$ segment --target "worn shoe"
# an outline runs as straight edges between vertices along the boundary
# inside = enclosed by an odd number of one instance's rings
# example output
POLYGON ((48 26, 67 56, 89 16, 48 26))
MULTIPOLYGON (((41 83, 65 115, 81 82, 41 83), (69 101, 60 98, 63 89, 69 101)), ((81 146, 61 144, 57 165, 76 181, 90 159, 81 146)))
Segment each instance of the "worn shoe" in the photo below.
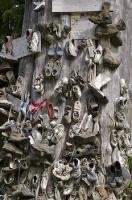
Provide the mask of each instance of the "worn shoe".
POLYGON ((101 38, 106 37, 106 38, 114 36, 118 34, 120 30, 121 31, 122 31, 126 29, 126 27, 125 23, 121 18, 118 22, 118 23, 110 25, 108 25, 105 27, 96 27, 95 32, 95 36, 99 38, 101 38))
POLYGON ((58 78, 59 78, 62 66, 61 61, 62 60, 56 60, 53 65, 52 72, 52 76, 57 79, 58 78))
POLYGON ((104 56, 103 60, 104 66, 108 67, 112 69, 114 69, 118 68, 121 63, 122 62, 115 57, 114 56, 109 48, 105 48, 104 51, 104 56))
POLYGON ((97 153, 97 148, 93 145, 89 144, 84 147, 82 148, 77 148, 75 155, 77 158, 91 156, 95 156, 97 153))
POLYGON ((7 152, 8 152, 21 156, 23 155, 23 152, 17 147, 15 145, 8 142, 5 142, 2 148, 4 150, 7 152))
POLYGON ((76 99, 77 100, 81 98, 82 94, 80 87, 78 85, 74 85, 72 88, 72 95, 73 99, 76 99))
POLYGON ((123 182, 123 180, 122 169, 120 164, 117 160, 114 164, 115 170, 115 180, 117 184, 117 186, 121 186, 123 182))
POLYGON ((63 56, 64 51, 63 42, 58 42, 57 45, 56 50, 56 54, 59 56, 63 56))
POLYGON ((53 60, 49 60, 47 64, 46 65, 44 71, 45 69, 45 74, 46 78, 50 78, 52 75, 52 69, 54 65, 53 60))
POLYGON ((44 85, 43 87, 44 83, 44 78, 42 74, 39 74, 36 78, 34 82, 33 87, 37 93, 39 93, 43 94, 44 92, 44 85))
POLYGON ((43 0, 39 2, 34 2, 32 3, 36 6, 33 10, 37 12, 39 12, 45 8, 45 0, 43 0))
POLYGON ((63 119, 66 124, 70 124, 72 120, 72 107, 70 105, 66 105, 64 114, 63 119))
POLYGON ((110 39, 111 44, 116 47, 119 47, 123 45, 123 41, 121 37, 121 33, 120 32, 114 36, 113 35, 110 39))
POLYGON ((7 77, 5 77, 7 76, 3 74, 3 76, 1 73, 0 78, 0 88, 7 87, 9 82, 8 81, 7 77))
POLYGON ((11 104, 13 103, 7 100, 0 100, 0 108, 7 109, 7 110, 11 108, 13 105, 11 104))
POLYGON ((65 182, 63 190, 63 195, 66 196, 71 194, 74 188, 74 184, 72 180, 71 180, 67 182, 65 182))
POLYGON ((107 178, 108 185, 112 188, 118 187, 117 186, 117 184, 115 178, 115 168, 112 164, 109 170, 110 170, 110 171, 108 175, 108 180, 107 178))
POLYGON ((74 158, 72 163, 71 164, 73 168, 73 170, 71 174, 71 177, 75 178, 77 180, 81 175, 81 163, 79 159, 75 158, 74 158))
POLYGON ((80 118, 81 114, 81 102, 80 101, 76 101, 74 104, 73 112, 73 116, 72 117, 74 121, 74 122, 78 122, 80 118))
POLYGON ((35 31, 34 33, 32 29, 28 29, 26 32, 27 46, 27 47, 29 50, 30 51, 34 53, 37 52, 38 48, 39 40, 38 35, 35 31))
POLYGON ((6 63, 2 63, 0 66, 0 73, 6 73, 8 71, 12 70, 11 66, 9 65, 11 64, 6 63))
POLYGON ((71 40, 67 42, 65 48, 67 55, 74 57, 77 57, 78 53, 78 49, 76 45, 75 44, 75 40, 71 40))
POLYGON ((94 63, 99 64, 101 63, 103 54, 103 49, 101 45, 99 44, 97 48, 96 47, 95 52, 94 63))
POLYGON ((10 36, 6 36, 5 39, 4 43, 2 47, 2 53, 11 55, 13 52, 12 53, 13 47, 12 42, 13 38, 10 36))
POLYGON ((46 191, 47 186, 49 179, 49 174, 48 169, 45 169, 45 170, 42 175, 41 186, 42 191, 46 191))

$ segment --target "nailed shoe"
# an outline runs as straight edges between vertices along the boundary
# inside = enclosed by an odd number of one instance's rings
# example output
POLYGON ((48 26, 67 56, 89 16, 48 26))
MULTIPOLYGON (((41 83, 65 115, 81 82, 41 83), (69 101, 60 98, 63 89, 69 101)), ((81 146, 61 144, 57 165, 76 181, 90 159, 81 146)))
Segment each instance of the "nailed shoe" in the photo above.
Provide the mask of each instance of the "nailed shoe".
POLYGON ((108 177, 107 181, 109 186, 113 188, 117 187, 117 184, 115 178, 115 167, 112 165, 111 164, 109 175, 108 173, 108 177))
POLYGON ((80 160, 76 158, 74 158, 72 163, 73 171, 72 170, 71 177, 72 177, 76 179, 78 179, 81 175, 81 169, 80 160))
POLYGON ((68 105, 66 105, 64 114, 63 119, 66 124, 70 124, 72 120, 72 107, 68 105))
POLYGON ((52 172, 55 177, 63 181, 68 181, 71 177, 70 172, 71 174, 72 168, 73 167, 70 167, 67 163, 66 166, 62 160, 58 160, 60 161, 55 162, 54 167, 52 172))
POLYGON ((39 40, 38 36, 36 32, 32 32, 34 31, 32 29, 28 29, 26 32, 27 46, 28 49, 32 52, 37 52, 38 48, 39 40))
POLYGON ((103 53, 103 49, 101 45, 99 44, 97 48, 96 50, 95 48, 95 52, 94 63, 99 64, 101 63, 103 53))
POLYGON ((43 0, 39 2, 33 2, 33 3, 36 7, 32 10, 39 12, 45 8, 45 0, 43 0))
POLYGON ((74 104, 73 112, 73 116, 72 117, 75 122, 78 122, 81 114, 81 102, 80 101, 76 101, 74 104))
POLYGON ((80 87, 78 85, 74 85, 72 88, 72 91, 73 99, 77 99, 76 100, 80 99, 82 95, 80 87))
POLYGON ((98 25, 102 26, 110 24, 112 24, 112 18, 110 14, 110 9, 111 3, 107 2, 104 2, 102 6, 102 11, 96 16, 90 16, 89 19, 90 21, 98 25))
POLYGON ((120 164, 117 160, 114 164, 115 170, 115 180, 117 184, 117 186, 121 186, 123 182, 123 180, 122 169, 120 164))
POLYGON ((56 50, 56 54, 59 56, 63 56, 64 50, 63 46, 63 42, 58 42, 57 45, 56 50))
POLYGON ((50 56, 54 56, 56 52, 56 43, 51 43, 53 44, 50 44, 48 51, 48 55, 50 56))
POLYGON ((59 78, 61 69, 62 67, 61 62, 62 61, 58 59, 58 60, 55 61, 53 65, 52 72, 52 76, 55 78, 59 78))
POLYGON ((113 35, 110 39, 111 44, 116 47, 122 46, 123 45, 123 41, 121 37, 121 33, 120 32, 114 36, 113 35))
POLYGON ((53 60, 49 60, 46 66, 45 67, 45 76, 48 78, 52 76, 52 69, 54 65, 53 60))
POLYGON ((78 53, 78 50, 76 46, 75 45, 75 40, 73 39, 69 41, 66 43, 65 49, 67 54, 68 55, 73 57, 77 57, 78 53))
POLYGON ((118 68, 121 63, 122 62, 115 57, 114 56, 109 48, 105 48, 104 51, 104 56, 103 60, 104 66, 106 66, 107 68, 107 66, 111 68, 112 69, 118 68))
POLYGON ((33 87, 34 88, 36 92, 43 94, 44 92, 44 87, 43 86, 44 82, 44 78, 42 74, 40 74, 36 77, 33 87))
POLYGON ((74 188, 74 184, 72 180, 71 180, 67 182, 65 182, 63 190, 63 195, 66 196, 71 194, 74 188))
POLYGON ((96 27, 95 32, 95 36, 99 38, 107 37, 111 37, 119 33, 119 31, 122 31, 126 29, 126 27, 125 23, 121 18, 116 24, 108 25, 104 27, 96 27))

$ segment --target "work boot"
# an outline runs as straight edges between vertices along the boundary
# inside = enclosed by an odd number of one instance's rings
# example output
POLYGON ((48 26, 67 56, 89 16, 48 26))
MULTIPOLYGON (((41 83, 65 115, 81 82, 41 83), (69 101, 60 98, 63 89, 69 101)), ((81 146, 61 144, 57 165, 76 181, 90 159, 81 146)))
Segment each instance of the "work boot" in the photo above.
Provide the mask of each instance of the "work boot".
POLYGON ((125 30, 126 28, 125 22, 121 19, 115 24, 109 25, 108 25, 105 27, 101 27, 97 26, 95 30, 95 36, 98 38, 104 38, 102 37, 108 38, 116 35, 121 31, 125 30))
POLYGON ((104 51, 104 56, 103 60, 104 66, 108 67, 112 69, 114 69, 118 68, 121 63, 122 62, 115 57, 114 56, 109 48, 105 48, 104 51))
POLYGON ((43 0, 39 2, 34 2, 32 3, 36 6, 33 10, 37 12, 39 12, 45 8, 45 0, 43 0))
POLYGON ((102 11, 96 16, 91 16, 90 15, 89 20, 95 24, 99 25, 100 26, 104 26, 110 24, 112 24, 112 18, 110 14, 110 9, 111 3, 107 2, 106 2, 104 3, 103 3, 102 7, 102 11))
POLYGON ((115 170, 115 180, 117 184, 117 186, 121 186, 123 184, 123 180, 122 169, 120 164, 117 160, 114 164, 115 170))

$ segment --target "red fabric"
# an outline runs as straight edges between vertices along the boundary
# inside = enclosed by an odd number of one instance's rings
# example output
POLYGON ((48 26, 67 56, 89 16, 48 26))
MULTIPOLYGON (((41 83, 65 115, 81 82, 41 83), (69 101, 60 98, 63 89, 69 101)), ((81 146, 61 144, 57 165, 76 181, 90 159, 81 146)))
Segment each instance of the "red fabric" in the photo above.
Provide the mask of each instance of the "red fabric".
POLYGON ((33 113, 41 109, 42 108, 47 108, 49 117, 51 118, 49 119, 54 119, 55 117, 54 111, 52 103, 50 103, 47 99, 43 99, 45 100, 34 102, 32 102, 29 106, 29 110, 32 114, 33 113))

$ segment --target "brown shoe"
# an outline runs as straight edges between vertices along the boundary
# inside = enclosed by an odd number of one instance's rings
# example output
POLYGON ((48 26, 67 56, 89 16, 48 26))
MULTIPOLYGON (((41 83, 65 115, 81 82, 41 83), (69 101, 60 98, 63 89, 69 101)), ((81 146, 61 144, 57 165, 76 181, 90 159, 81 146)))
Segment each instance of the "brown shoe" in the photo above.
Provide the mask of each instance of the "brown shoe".
POLYGON ((104 51, 104 59, 103 60, 104 66, 108 67, 112 69, 118 68, 121 63, 122 62, 115 57, 114 56, 109 48, 105 48, 104 51))

